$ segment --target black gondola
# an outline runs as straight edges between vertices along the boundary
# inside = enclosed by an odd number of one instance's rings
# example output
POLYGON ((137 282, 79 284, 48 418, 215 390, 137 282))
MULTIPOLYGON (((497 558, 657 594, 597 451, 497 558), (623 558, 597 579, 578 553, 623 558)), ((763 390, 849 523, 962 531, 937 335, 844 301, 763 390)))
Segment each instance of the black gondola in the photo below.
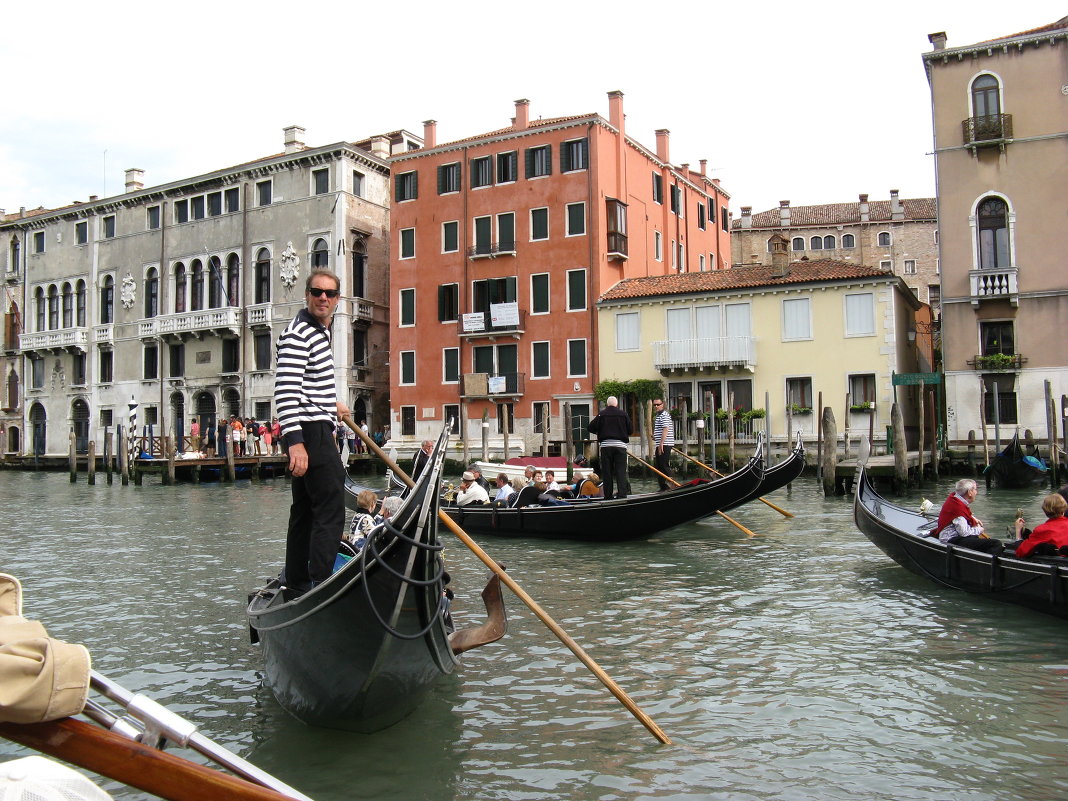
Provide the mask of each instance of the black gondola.
POLYGON ((918 512, 906 509, 884 500, 875 490, 866 471, 860 467, 856 481, 854 516, 856 524, 868 539, 901 566, 940 585, 962 590, 1021 605, 1062 618, 1068 618, 1068 558, 1016 559, 1007 551, 998 556, 940 542, 936 537, 927 536, 936 524, 935 520, 918 512))
POLYGON ((279 580, 275 579, 251 597, 247 612, 253 639, 262 645, 267 682, 280 704, 297 719, 312 725, 368 732, 386 728, 409 714, 437 678, 453 671, 459 652, 500 638, 505 631, 498 578, 494 577, 483 593, 492 622, 472 630, 453 632, 447 606, 446 581, 437 534, 438 482, 448 434, 444 429, 429 464, 390 522, 374 528, 361 552, 321 584, 295 600, 285 601, 279 580))
POLYGON ((1007 447, 998 454, 986 469, 988 475, 999 488, 1024 488, 1040 483, 1048 481, 1048 466, 1037 456, 1028 455, 1019 441, 1018 429, 1007 447))
POLYGON ((447 514, 470 533, 509 537, 529 537, 607 542, 644 538, 661 531, 711 515, 743 498, 747 498, 759 489, 765 469, 760 445, 741 470, 714 481, 697 480, 663 492, 638 494, 622 499, 575 499, 564 505, 529 506, 520 508, 491 504, 461 507, 443 507, 447 514))
POLYGON ((789 456, 781 462, 766 469, 760 484, 758 488, 748 496, 721 508, 717 511, 728 511, 762 497, 783 487, 800 477, 805 467, 805 455, 802 435, 802 431, 797 431, 795 445, 789 456))

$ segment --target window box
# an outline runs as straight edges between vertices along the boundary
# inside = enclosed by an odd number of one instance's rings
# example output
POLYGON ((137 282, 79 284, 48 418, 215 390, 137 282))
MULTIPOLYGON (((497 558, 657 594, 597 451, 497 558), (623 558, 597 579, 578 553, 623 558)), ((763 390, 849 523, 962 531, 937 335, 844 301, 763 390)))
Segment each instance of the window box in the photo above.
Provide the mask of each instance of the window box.
POLYGON ((854 413, 874 413, 877 408, 874 401, 850 405, 850 411, 854 413))
POLYGON ((1017 370, 1021 368, 1027 359, 1018 354, 1011 354, 998 353, 987 355, 978 355, 967 363, 972 366, 977 370, 992 371, 1004 371, 1017 370))

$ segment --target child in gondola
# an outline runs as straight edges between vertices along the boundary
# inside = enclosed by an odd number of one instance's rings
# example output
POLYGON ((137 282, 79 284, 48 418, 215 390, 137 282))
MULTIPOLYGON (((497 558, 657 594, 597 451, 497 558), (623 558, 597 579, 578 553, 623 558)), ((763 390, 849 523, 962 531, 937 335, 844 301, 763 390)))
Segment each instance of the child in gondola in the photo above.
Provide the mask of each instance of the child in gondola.
POLYGON ((364 547, 367 537, 375 525, 375 512, 378 502, 377 494, 371 490, 361 490, 357 496, 357 509, 354 513, 348 531, 343 538, 348 545, 357 553, 364 547))

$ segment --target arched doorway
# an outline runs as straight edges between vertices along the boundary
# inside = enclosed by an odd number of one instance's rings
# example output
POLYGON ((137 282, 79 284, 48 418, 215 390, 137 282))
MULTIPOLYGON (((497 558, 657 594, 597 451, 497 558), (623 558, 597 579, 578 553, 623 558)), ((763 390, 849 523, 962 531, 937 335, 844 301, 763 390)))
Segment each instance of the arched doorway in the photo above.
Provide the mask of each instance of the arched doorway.
POLYGON ((47 430, 47 414, 42 404, 36 403, 31 407, 30 414, 32 453, 35 455, 40 456, 45 454, 47 430))
POLYGON ((188 433, 188 429, 185 417, 185 402, 184 395, 180 392, 175 391, 170 395, 170 406, 172 426, 171 430, 175 433, 175 447, 178 452, 184 452, 184 440, 188 433))
POLYGON ((20 447, 20 428, 12 426, 7 429, 7 438, 6 449, 8 453, 19 453, 20 447))
POLYGON ((75 438, 75 447, 76 453, 83 454, 88 452, 89 427, 90 415, 88 403, 82 399, 76 399, 71 405, 71 420, 75 438))
POLYGON ((364 398, 361 396, 356 399, 353 411, 353 417, 355 422, 360 423, 361 421, 366 422, 369 424, 366 404, 364 398))
POLYGON ((241 416, 240 401, 240 396, 237 390, 233 388, 227 388, 223 393, 223 407, 225 414, 236 416, 241 416))
POLYGON ((206 433, 208 429, 217 425, 216 405, 214 396, 207 392, 202 392, 194 397, 194 405, 195 413, 201 426, 202 433, 206 433))

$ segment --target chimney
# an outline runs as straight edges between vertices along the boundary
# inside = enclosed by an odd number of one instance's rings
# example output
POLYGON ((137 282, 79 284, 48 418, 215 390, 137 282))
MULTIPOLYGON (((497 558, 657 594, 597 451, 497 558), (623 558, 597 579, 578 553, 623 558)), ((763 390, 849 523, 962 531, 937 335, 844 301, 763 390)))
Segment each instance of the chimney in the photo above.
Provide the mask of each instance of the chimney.
POLYGON ((740 226, 743 229, 748 229, 752 227, 752 206, 744 206, 740 208, 741 213, 740 226))
POLYGON ((928 38, 929 42, 933 45, 933 50, 937 51, 945 49, 946 45, 947 37, 945 32, 929 33, 928 38))
POLYGON ((788 227, 791 221, 790 202, 789 200, 780 200, 780 224, 784 227, 788 227))
POLYGON ((390 141, 388 137, 381 135, 371 137, 370 144, 370 148, 372 155, 376 156, 383 159, 388 159, 391 155, 390 141))
POLYGON ((608 93, 609 103, 609 123, 618 130, 622 136, 624 133, 624 122, 625 116, 623 110, 623 92, 616 90, 608 93))
POLYGON ((859 194, 859 213, 861 222, 866 222, 870 221, 870 208, 868 202, 868 194, 859 194))
POLYGON ((521 130, 529 127, 529 100, 524 98, 515 100, 515 117, 514 128, 521 130))
POLYGON ((305 149, 305 143, 301 140, 306 130, 302 127, 293 125, 284 128, 284 153, 289 154, 294 153, 305 149))
POLYGON ((139 168, 130 168, 125 171, 125 191, 128 193, 143 189, 144 185, 143 180, 144 174, 144 170, 139 168))
POLYGON ((659 159, 666 164, 670 164, 669 145, 670 131, 667 129, 659 129, 655 131, 656 139, 656 154, 659 159))
POLYGON ((424 131, 423 136, 425 148, 432 148, 436 146, 436 120, 430 119, 423 122, 424 131))
POLYGON ((89 197, 89 201, 92 202, 96 202, 94 201, 98 200, 98 195, 90 195, 89 197))
POLYGON ((899 197, 899 190, 893 188, 890 192, 890 200, 891 218, 894 220, 904 220, 904 211, 903 206, 899 197))
POLYGON ((707 173, 707 159, 699 159, 700 167, 700 174, 705 177, 707 173))
POLYGON ((25 205, 20 207, 19 216, 21 218, 25 218, 26 216, 26 209, 25 205))
POLYGON ((784 278, 788 273, 788 264, 789 262, 786 237, 780 234, 774 234, 770 241, 772 261, 772 269, 771 273, 773 278, 784 278))

